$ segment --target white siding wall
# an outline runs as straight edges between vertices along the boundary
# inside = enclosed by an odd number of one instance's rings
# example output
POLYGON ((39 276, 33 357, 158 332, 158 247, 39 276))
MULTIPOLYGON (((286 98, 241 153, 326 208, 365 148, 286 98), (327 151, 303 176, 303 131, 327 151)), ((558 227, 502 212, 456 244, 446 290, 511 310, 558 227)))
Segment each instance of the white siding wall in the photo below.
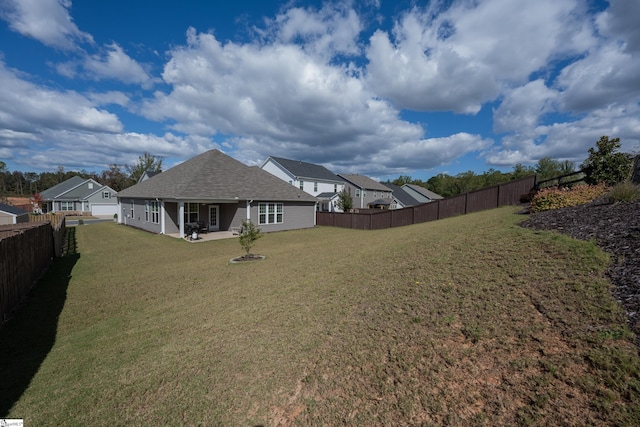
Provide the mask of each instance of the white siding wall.
MULTIPOLYGON (((283 170, 278 166, 273 163, 271 159, 269 159, 262 168, 264 170, 284 181, 288 183, 290 180, 294 180, 294 177, 293 177, 283 170)), ((293 183, 297 186, 298 184, 295 180, 293 183)))

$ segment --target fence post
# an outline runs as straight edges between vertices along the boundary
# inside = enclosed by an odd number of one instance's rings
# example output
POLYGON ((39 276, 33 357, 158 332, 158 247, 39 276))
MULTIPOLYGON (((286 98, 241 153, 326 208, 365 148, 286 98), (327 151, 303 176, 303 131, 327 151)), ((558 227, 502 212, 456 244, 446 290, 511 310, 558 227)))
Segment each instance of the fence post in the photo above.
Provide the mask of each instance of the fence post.
POLYGON ((468 202, 469 192, 466 192, 465 195, 465 201, 464 210, 464 214, 467 214, 468 206, 468 202))

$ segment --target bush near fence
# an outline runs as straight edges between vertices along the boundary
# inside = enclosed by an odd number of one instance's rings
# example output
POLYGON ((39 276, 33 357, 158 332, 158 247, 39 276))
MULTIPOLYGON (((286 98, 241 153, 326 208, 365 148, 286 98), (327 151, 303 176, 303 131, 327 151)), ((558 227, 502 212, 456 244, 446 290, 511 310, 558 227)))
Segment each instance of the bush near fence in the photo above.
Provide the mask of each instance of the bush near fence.
POLYGON ((23 300, 36 282, 48 269, 53 258, 62 256, 66 226, 64 216, 55 228, 50 221, 4 226, 0 226, 0 324, 6 321, 23 300))
POLYGON ((317 212, 317 225, 370 230, 390 228, 426 222, 503 206, 520 204, 520 200, 522 196, 529 193, 536 185, 536 176, 531 176, 493 186, 411 207, 393 210, 361 209, 353 213, 317 212))

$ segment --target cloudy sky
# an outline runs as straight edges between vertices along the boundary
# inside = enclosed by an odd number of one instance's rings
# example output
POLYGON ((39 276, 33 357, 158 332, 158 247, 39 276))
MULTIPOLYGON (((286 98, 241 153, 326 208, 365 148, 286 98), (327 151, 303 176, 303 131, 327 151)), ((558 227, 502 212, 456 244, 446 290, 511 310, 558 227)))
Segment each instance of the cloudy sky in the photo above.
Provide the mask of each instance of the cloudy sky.
POLYGON ((0 158, 10 170, 43 171, 58 169, 100 171, 112 164, 131 164, 145 151, 164 157, 166 168, 215 147, 249 165, 259 164, 270 155, 322 164, 337 173, 359 173, 382 179, 405 175, 426 179, 438 173, 483 172, 490 168, 508 171, 517 163, 534 164, 543 157, 580 162, 602 134, 621 138, 624 152, 640 149, 640 1, 636 0, 452 0, 434 1, 372 0, 327 2, 315 1, 212 1, 30 0, 0 0, 0 158))

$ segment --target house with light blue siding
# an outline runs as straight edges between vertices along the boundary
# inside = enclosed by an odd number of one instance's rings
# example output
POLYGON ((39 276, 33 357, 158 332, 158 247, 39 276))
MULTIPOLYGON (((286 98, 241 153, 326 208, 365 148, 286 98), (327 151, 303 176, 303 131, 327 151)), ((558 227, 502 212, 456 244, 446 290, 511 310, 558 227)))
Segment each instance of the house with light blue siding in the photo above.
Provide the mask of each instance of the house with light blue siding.
POLYGON ((116 191, 108 186, 103 185, 92 179, 86 179, 79 176, 75 176, 40 193, 43 201, 43 212, 51 212, 49 213, 61 212, 71 214, 89 214, 97 216, 113 216, 117 211, 117 201, 114 196, 116 191))

